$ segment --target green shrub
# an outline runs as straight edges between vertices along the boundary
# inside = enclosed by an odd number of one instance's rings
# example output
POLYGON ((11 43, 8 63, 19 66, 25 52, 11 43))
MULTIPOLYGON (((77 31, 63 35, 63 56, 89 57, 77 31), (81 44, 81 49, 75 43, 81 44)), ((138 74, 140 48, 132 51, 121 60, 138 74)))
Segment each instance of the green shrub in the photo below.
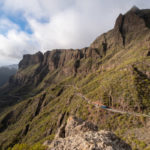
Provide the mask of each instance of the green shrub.
POLYGON ((46 150, 46 147, 38 143, 32 146, 30 146, 26 144, 21 143, 23 144, 17 144, 12 148, 8 148, 8 150, 46 150))
POLYGON ((40 144, 36 144, 29 149, 30 150, 46 150, 46 147, 40 144))
POLYGON ((29 148, 30 147, 26 144, 17 144, 12 148, 7 149, 10 150, 28 150, 29 148))

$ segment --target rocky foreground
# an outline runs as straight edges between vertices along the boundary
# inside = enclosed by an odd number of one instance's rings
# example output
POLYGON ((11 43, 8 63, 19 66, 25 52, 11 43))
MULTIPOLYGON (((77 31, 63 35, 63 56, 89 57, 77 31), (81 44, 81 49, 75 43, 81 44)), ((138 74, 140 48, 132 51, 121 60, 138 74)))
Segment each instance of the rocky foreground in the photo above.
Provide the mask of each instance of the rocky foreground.
POLYGON ((48 141, 47 141, 43 144, 48 146, 48 150, 131 150, 131 147, 123 141, 116 136, 116 135, 111 132, 105 131, 98 131, 96 126, 89 122, 85 122, 75 117, 69 117, 69 118, 66 124, 63 124, 60 128, 53 142, 51 143, 48 141))

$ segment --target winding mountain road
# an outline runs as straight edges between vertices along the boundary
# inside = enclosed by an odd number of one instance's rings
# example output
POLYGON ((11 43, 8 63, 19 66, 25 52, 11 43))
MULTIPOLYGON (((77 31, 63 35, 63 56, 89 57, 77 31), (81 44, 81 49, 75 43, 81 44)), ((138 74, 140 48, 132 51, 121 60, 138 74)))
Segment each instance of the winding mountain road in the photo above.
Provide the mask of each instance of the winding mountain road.
MULTIPOLYGON (((80 97, 86 101, 87 101, 87 103, 91 104, 98 108, 106 110, 112 112, 116 113, 125 114, 136 116, 141 116, 145 117, 150 118, 150 115, 149 115, 138 113, 126 111, 123 111, 111 108, 102 108, 101 106, 97 106, 97 105, 92 103, 91 100, 86 97, 81 93, 78 92, 74 94, 80 97)), ((64 85, 67 86, 71 86, 75 89, 78 90, 76 89, 80 89, 74 85, 64 85)))

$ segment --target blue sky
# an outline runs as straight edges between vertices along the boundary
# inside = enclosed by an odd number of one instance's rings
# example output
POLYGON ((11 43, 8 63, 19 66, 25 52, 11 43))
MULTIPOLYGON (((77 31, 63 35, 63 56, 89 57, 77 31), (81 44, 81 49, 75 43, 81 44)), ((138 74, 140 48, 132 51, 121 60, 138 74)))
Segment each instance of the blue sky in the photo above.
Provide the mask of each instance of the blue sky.
POLYGON ((145 8, 150 8, 150 0, 54 0, 0 0, 0 44, 0 66, 9 64, 18 63, 22 57, 23 54, 30 53, 34 53, 40 50, 43 52, 57 48, 80 48, 84 47, 89 46, 92 41, 99 35, 113 28, 116 18, 120 13, 124 13, 130 9, 134 5, 135 5, 142 9, 145 8))
MULTIPOLYGON (((21 14, 13 15, 9 14, 5 14, 5 12, 1 11, 0 14, 0 18, 3 19, 7 19, 11 22, 17 25, 18 27, 18 31, 22 31, 28 33, 28 34, 32 34, 32 30, 31 30, 30 26, 29 26, 27 21, 26 18, 25 19, 22 13, 21 14)), ((1 29, 0 32, 0 34, 5 34, 11 29, 9 28, 4 28, 6 29, 1 29)))

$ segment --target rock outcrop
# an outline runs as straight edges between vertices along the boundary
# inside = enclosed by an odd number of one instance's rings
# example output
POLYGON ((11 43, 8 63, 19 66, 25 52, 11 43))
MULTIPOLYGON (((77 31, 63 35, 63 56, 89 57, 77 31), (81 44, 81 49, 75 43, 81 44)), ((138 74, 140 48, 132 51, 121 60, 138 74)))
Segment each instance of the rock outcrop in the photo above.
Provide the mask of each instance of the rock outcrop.
POLYGON ((134 6, 125 14, 120 14, 116 20, 114 28, 108 32, 98 37, 91 45, 92 48, 98 48, 102 46, 105 41, 107 41, 107 46, 108 48, 115 47, 119 48, 117 47, 123 48, 127 46, 133 42, 135 42, 141 38, 141 36, 146 35, 147 32, 149 32, 150 24, 150 10, 141 10, 135 6, 134 6))
POLYGON ((19 69, 24 69, 29 66, 32 65, 40 63, 43 61, 43 54, 40 52, 37 53, 32 55, 28 54, 24 55, 22 60, 20 61, 19 65, 19 69))
POLYGON ((54 140, 51 144, 49 143, 51 142, 47 141, 43 144, 48 146, 48 150, 131 150, 130 146, 124 142, 111 132, 105 131, 98 131, 96 126, 89 122, 85 122, 75 117, 69 117, 69 118, 66 125, 62 125, 62 126, 59 130, 54 140), (63 135, 62 137, 62 133, 64 133, 63 135))

